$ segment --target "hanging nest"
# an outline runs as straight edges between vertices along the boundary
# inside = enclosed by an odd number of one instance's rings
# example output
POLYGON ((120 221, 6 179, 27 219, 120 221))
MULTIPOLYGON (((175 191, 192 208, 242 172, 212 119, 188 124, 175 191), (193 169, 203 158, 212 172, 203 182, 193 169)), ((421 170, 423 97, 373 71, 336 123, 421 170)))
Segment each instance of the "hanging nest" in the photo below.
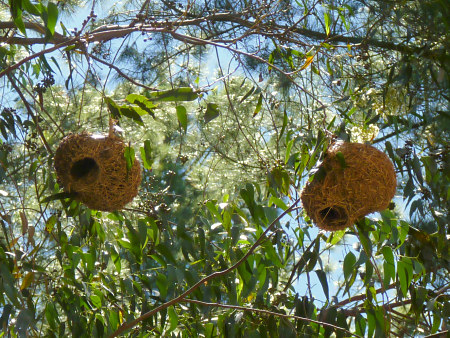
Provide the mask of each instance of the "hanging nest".
POLYGON ((308 182, 303 190, 301 197, 304 209, 309 217, 322 229, 330 231, 337 231, 351 226, 359 219, 370 213, 383 210, 387 208, 396 191, 396 177, 393 165, 386 154, 369 145, 356 143, 337 142, 330 146, 323 161, 311 182, 308 182))
POLYGON ((126 160, 124 156, 125 145, 122 139, 112 134, 108 136, 102 135, 93 135, 86 133, 68 135, 62 140, 55 154, 54 164, 58 179, 65 191, 75 193, 79 200, 92 209, 104 211, 111 211, 120 210, 136 196, 141 180, 141 171, 139 161, 135 159, 131 170, 127 170, 126 160))

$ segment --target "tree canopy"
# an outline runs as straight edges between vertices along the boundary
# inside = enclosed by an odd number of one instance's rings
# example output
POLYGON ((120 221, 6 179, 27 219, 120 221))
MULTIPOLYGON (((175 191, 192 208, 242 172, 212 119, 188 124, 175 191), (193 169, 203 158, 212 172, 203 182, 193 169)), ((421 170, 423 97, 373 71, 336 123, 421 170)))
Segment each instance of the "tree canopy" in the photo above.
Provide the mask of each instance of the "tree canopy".
MULTIPOLYGON (((449 134, 450 3, 446 0, 294 0, 169 0, 81 1, 12 0, 0 2, 0 304, 0 336, 151 337, 445 337, 450 325, 450 233, 449 226, 450 177, 449 134), (320 179, 321 165, 335 140, 370 144, 387 155, 394 165, 397 181, 396 195, 386 210, 367 215, 345 230, 334 231, 319 230, 302 208, 300 196, 307 182, 320 179), (143 173, 138 195, 120 211, 93 211, 63 187, 55 172, 55 153, 65 136, 85 133, 109 134, 123 141, 128 171, 136 154, 143 173)), ((345 173, 345 157, 338 157, 345 173)))

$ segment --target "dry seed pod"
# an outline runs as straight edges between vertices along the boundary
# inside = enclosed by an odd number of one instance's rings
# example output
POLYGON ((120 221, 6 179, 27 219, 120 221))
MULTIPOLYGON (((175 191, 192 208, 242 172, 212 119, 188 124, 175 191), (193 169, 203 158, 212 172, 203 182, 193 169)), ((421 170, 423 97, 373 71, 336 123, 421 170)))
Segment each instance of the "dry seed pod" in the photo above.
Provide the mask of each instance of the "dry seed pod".
POLYGON ((309 217, 322 229, 332 231, 344 229, 351 226, 359 219, 370 213, 383 210, 387 208, 396 191, 396 177, 393 165, 386 154, 367 144, 337 142, 329 147, 324 160, 318 169, 321 174, 314 178, 312 182, 308 182, 302 192, 301 197, 304 209, 309 217))
POLYGON ((93 135, 86 133, 68 135, 62 140, 55 154, 54 164, 58 179, 66 192, 76 192, 78 199, 92 209, 104 211, 111 211, 120 210, 136 196, 141 179, 141 171, 139 162, 136 158, 131 170, 127 170, 126 161, 124 157, 125 144, 121 138, 115 136, 93 135))

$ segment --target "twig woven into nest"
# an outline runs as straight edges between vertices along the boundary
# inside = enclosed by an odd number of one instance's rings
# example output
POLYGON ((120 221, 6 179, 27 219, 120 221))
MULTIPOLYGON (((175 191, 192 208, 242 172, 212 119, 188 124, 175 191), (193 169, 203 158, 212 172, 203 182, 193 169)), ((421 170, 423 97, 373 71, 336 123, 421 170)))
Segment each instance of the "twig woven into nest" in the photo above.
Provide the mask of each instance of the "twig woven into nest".
POLYGON ((334 231, 350 227, 359 219, 370 213, 383 210, 387 208, 396 191, 396 176, 392 163, 384 153, 369 145, 356 143, 337 142, 330 146, 322 163, 319 167, 314 179, 306 184, 301 196, 304 209, 309 217, 323 230, 334 231))
POLYGON ((124 155, 125 145, 122 139, 113 135, 108 136, 100 135, 92 135, 87 133, 69 135, 62 140, 56 152, 54 164, 58 179, 65 191, 76 193, 78 199, 92 209, 104 211, 111 211, 120 210, 136 196, 141 179, 141 171, 139 162, 136 158, 132 167, 128 170, 124 155))

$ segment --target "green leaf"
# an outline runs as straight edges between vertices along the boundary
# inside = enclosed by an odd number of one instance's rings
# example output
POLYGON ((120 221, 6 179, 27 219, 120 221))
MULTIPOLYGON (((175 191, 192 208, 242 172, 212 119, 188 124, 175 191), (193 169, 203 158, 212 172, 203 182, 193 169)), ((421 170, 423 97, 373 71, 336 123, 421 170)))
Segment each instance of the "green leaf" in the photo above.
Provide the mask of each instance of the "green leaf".
POLYGON ((414 157, 412 163, 412 167, 415 174, 421 186, 422 184, 423 186, 423 179, 421 163, 417 155, 414 155, 414 157))
POLYGON ((57 216, 54 214, 50 216, 46 222, 45 226, 45 230, 49 233, 51 233, 57 220, 57 216))
POLYGON ((143 126, 144 126, 144 123, 139 113, 131 106, 120 106, 119 109, 120 114, 123 116, 130 118, 138 124, 138 125, 143 126))
POLYGON ((16 324, 15 328, 16 332, 18 335, 18 337, 24 337, 28 336, 28 328, 34 324, 34 313, 32 310, 28 309, 25 308, 20 311, 16 319, 16 324))
POLYGON ((353 274, 354 270, 354 266, 356 262, 356 257, 350 250, 344 259, 344 260, 343 266, 344 276, 347 281, 352 274, 353 274))
POLYGON ((45 316, 50 327, 53 331, 56 331, 58 326, 59 326, 59 317, 55 306, 54 303, 50 302, 48 303, 47 304, 45 310, 45 316))
POLYGON ((26 31, 24 23, 22 17, 22 11, 20 11, 18 16, 14 18, 14 22, 17 28, 26 36, 26 31))
POLYGON ((212 323, 206 323, 205 326, 205 338, 212 338, 216 337, 215 332, 214 324, 212 323))
POLYGON ((320 282, 322 286, 325 295, 327 299, 328 301, 329 299, 329 289, 327 281, 327 277, 326 273, 322 270, 317 270, 315 271, 320 282))
POLYGON ((0 271, 2 279, 2 285, 4 292, 9 299, 17 308, 21 307, 20 303, 18 299, 19 295, 15 285, 14 277, 12 275, 10 271, 6 265, 2 263, 0 263, 0 271))
POLYGON ((156 284, 160 293, 160 297, 161 299, 165 299, 167 295, 168 287, 167 278, 165 275, 158 273, 156 279, 156 284))
POLYGON ((263 97, 262 93, 260 93, 257 104, 254 111, 253 116, 254 117, 259 113, 262 107, 262 101, 263 97))
POLYGON ((101 309, 102 305, 102 303, 101 299, 98 295, 94 294, 93 293, 90 297, 90 299, 91 303, 98 309, 101 309))
POLYGON ((148 93, 148 98, 153 101, 172 101, 176 102, 181 101, 191 101, 196 99, 199 97, 198 93, 194 91, 192 87, 182 87, 174 89, 168 90, 148 93))
POLYGON ((175 264, 177 263, 177 261, 173 255, 172 251, 164 244, 162 243, 156 246, 156 250, 167 260, 175 264))
POLYGON ((401 289, 404 297, 406 297, 408 289, 411 283, 413 276, 413 267, 411 259, 407 257, 403 257, 398 261, 397 266, 397 268, 398 278, 400 282, 401 289))
POLYGON ((131 171, 132 168, 134 164, 135 158, 135 152, 133 148, 129 146, 125 148, 124 153, 124 157, 126 161, 127 171, 131 171))
MULTIPOLYGON (((240 103, 241 103, 246 99, 255 91, 256 87, 254 85, 243 97, 239 102, 240 103)), ((270 59, 269 62, 270 64, 270 59)))
MULTIPOLYGON (((154 109, 158 107, 156 105, 146 97, 142 95, 136 94, 129 94, 126 98, 127 101, 133 104, 135 104, 141 109, 145 112, 152 116, 154 118, 155 118, 154 109)), ((139 114, 142 115, 144 114, 139 114)))
POLYGON ((114 99, 113 101, 110 97, 105 97, 105 101, 107 105, 109 111, 114 119, 120 119, 121 114, 120 113, 119 106, 115 103, 114 99))
POLYGON ((181 126, 184 130, 186 133, 188 121, 187 112, 185 107, 181 105, 180 105, 176 107, 176 111, 178 120, 181 126))
POLYGON ((22 5, 24 10, 29 13, 36 16, 40 16, 42 12, 41 8, 31 3, 30 0, 22 0, 22 5))
POLYGON ((167 334, 173 331, 177 327, 178 323, 178 316, 173 306, 170 306, 168 309, 168 313, 170 326, 168 330, 165 333, 167 334))
POLYGON ((111 246, 110 250, 111 258, 119 274, 120 274, 121 270, 121 260, 120 256, 117 252, 113 246, 111 246))
POLYGON ((324 15, 325 26, 327 37, 330 33, 330 25, 331 21, 329 12, 325 12, 324 15))
POLYGON ((214 103, 209 103, 208 102, 207 107, 204 117, 204 120, 205 124, 210 122, 212 120, 219 116, 220 112, 219 113, 218 105, 214 103))
POLYGON ((332 237, 330 243, 331 246, 333 246, 341 241, 341 240, 344 236, 346 232, 345 228, 344 230, 340 230, 335 232, 333 232, 332 237))
POLYGON ((368 234, 362 229, 358 226, 357 227, 358 233, 360 241, 362 245, 368 256, 371 256, 372 254, 372 243, 368 236, 368 234))
POLYGON ((71 192, 60 192, 62 193, 57 193, 49 196, 41 200, 40 203, 46 203, 55 200, 63 200, 69 198, 75 198, 77 195, 77 193, 71 192))
POLYGON ((399 238, 398 236, 399 242, 399 244, 396 249, 397 249, 401 246, 402 246, 405 241, 409 231, 410 226, 409 223, 406 222, 402 220, 400 220, 399 225, 397 228, 399 233, 399 238))
POLYGON ((347 165, 346 164, 344 156, 342 153, 343 152, 337 152, 336 155, 336 157, 342 169, 345 169, 347 165))
POLYGON ((47 16, 48 15, 47 19, 46 26, 52 36, 54 35, 55 31, 56 24, 58 19, 58 9, 56 5, 54 3, 50 2, 48 4, 47 16))
POLYGON ((362 315, 358 313, 355 319, 355 326, 356 334, 362 337, 365 336, 366 324, 366 320, 362 315))
POLYGON ((150 170, 152 167, 153 161, 152 154, 152 150, 150 140, 146 140, 145 142, 144 140, 144 147, 140 147, 141 156, 144 167, 146 169, 150 170))
MULTIPOLYGON (((286 110, 284 110, 283 121, 282 129, 281 130, 279 134, 278 138, 281 139, 286 129, 288 122, 288 116, 286 110)), ((286 136, 286 142, 288 137, 289 136, 286 136)))
POLYGON ((383 264, 384 272, 384 285, 386 288, 389 284, 391 280, 395 280, 395 267, 394 256, 392 250, 389 246, 383 246, 382 251, 385 261, 383 264))
POLYGON ((285 164, 287 164, 290 157, 290 155, 291 149, 294 143, 295 139, 291 139, 287 144, 286 149, 285 160, 285 164))
POLYGON ((288 209, 288 207, 284 202, 283 200, 275 196, 271 196, 269 200, 269 206, 273 204, 274 204, 278 207, 284 211, 288 209))

